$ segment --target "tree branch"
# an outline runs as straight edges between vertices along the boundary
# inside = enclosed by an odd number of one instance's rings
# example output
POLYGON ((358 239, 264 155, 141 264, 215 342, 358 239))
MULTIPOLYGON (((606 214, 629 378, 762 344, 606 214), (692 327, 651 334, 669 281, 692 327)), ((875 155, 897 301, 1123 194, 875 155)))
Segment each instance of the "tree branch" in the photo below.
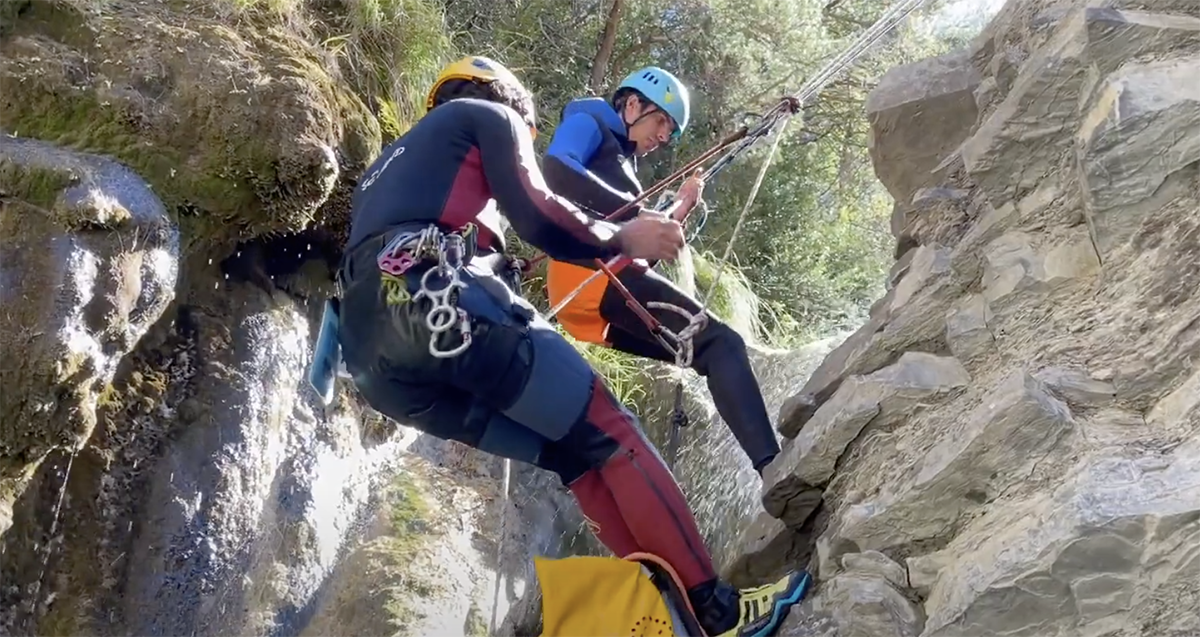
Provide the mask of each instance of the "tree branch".
POLYGON ((589 82, 589 87, 594 94, 599 94, 604 87, 604 82, 615 45, 623 0, 612 0, 612 4, 602 35, 600 44, 592 61, 591 72, 589 82))
POLYGON ((656 34, 656 35, 648 37, 635 44, 624 49, 613 58, 612 68, 617 69, 623 68, 627 60, 637 54, 647 51, 655 45, 667 42, 670 39, 664 34, 656 34))

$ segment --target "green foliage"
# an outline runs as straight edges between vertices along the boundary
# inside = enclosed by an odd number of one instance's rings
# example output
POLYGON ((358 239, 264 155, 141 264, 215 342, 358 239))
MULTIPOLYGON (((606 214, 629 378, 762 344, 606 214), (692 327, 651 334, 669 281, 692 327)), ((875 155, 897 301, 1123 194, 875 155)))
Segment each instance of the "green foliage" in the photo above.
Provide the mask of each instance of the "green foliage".
POLYGON ((399 136, 423 114, 425 93, 441 67, 453 57, 455 50, 447 31, 442 4, 436 0, 219 0, 229 13, 279 23, 316 41, 337 57, 339 68, 354 89, 376 114, 386 142, 399 136))
POLYGON ((644 376, 644 363, 636 357, 605 347, 589 343, 577 341, 560 329, 560 333, 576 347, 596 372, 602 376, 618 401, 625 405, 641 416, 638 406, 643 404, 646 396, 646 380, 644 376))
POLYGON ((9 197, 22 200, 45 209, 51 209, 62 190, 73 184, 76 177, 67 170, 41 169, 29 166, 23 166, 6 159, 0 159, 0 196, 9 197))
POLYGON ((374 101, 386 139, 397 137, 423 114, 425 94, 440 68, 454 55, 441 8, 434 0, 340 0, 341 10, 330 13, 343 16, 333 23, 339 32, 326 40, 325 44, 339 53, 360 94, 374 101))

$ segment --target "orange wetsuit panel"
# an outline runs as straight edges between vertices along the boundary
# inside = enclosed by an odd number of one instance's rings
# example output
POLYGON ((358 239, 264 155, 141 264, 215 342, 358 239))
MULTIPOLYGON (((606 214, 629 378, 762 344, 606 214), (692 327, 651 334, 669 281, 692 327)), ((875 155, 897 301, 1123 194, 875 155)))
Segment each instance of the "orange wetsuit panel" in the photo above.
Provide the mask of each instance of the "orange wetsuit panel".
MULTIPOLYGON (((600 303, 608 285, 608 278, 602 275, 586 285, 575 298, 562 309, 555 317, 572 337, 578 340, 607 346, 606 335, 609 324, 600 316, 600 303)), ((552 307, 556 305, 591 276, 596 270, 558 261, 550 260, 547 273, 547 293, 552 307)))

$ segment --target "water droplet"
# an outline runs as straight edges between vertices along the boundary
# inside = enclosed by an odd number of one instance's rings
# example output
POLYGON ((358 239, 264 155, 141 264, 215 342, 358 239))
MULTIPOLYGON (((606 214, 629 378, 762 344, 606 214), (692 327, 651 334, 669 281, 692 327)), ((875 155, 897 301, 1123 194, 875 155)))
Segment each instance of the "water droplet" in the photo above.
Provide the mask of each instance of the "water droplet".
POLYGON ((208 259, 208 263, 210 266, 213 262, 213 259, 211 258, 208 259))

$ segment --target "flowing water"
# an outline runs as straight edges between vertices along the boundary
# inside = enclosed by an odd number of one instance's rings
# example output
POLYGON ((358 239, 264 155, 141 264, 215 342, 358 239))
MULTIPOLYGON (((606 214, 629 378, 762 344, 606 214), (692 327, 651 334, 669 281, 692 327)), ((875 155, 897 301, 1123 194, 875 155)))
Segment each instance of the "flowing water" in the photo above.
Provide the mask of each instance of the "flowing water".
MULTIPOLYGON (((680 452, 675 468, 675 473, 718 564, 723 564, 732 557, 729 553, 742 529, 751 522, 762 508, 760 502, 761 481, 727 426, 717 413, 708 394, 704 379, 688 371, 682 375, 692 417, 689 427, 683 431, 680 452)), ((797 392, 826 355, 844 339, 847 334, 838 334, 793 350, 772 350, 752 348, 751 357, 769 413, 774 419, 785 400, 797 392)), ((665 439, 663 432, 669 419, 669 413, 648 425, 655 443, 665 439)))

